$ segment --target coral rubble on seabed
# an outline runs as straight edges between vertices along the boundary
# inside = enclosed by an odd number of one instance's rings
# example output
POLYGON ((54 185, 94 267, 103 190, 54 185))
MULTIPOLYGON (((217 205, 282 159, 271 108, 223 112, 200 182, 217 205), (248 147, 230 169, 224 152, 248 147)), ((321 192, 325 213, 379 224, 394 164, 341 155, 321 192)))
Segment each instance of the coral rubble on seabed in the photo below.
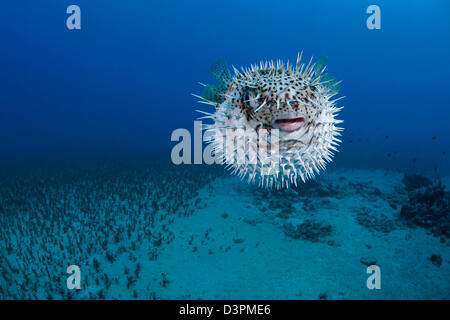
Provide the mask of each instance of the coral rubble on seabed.
POLYGON ((61 173, 20 178, 3 178, 0 187, 0 298, 7 299, 85 298, 180 299, 449 299, 450 241, 445 232, 445 191, 433 184, 422 185, 426 179, 408 179, 396 172, 356 170, 335 170, 299 188, 279 191, 261 189, 241 183, 236 178, 221 175, 222 170, 205 167, 148 166, 141 168, 65 171, 61 173), (367 266, 375 262, 382 270, 382 290, 370 290, 366 288, 367 266), (68 290, 66 286, 66 267, 71 264, 79 265, 82 273, 81 290, 68 290), (428 204, 433 210, 433 225, 415 223, 430 219, 422 214, 428 204), (437 224, 441 232, 435 233, 437 224))
POLYGON ((203 189, 199 194, 208 202, 208 207, 174 225, 174 232, 180 235, 166 249, 160 260, 173 282, 160 293, 162 298, 259 299, 383 299, 447 299, 450 293, 449 276, 449 246, 423 228, 411 228, 398 216, 402 206, 409 199, 402 180, 403 175, 395 172, 354 170, 334 171, 302 188, 279 192, 249 187, 230 177, 216 179, 209 190, 203 189), (369 290, 366 286, 367 275, 366 268, 374 262, 380 267, 382 274, 382 290, 369 290), (376 227, 361 219, 361 212, 371 213, 369 218, 376 227))

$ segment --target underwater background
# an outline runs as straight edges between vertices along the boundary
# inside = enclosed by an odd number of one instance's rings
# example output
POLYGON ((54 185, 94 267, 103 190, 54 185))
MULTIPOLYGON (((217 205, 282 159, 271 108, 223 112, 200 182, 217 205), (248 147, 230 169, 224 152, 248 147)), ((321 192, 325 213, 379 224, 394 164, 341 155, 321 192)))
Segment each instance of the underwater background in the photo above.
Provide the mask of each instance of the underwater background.
POLYGON ((450 46, 450 2, 445 0, 381 1, 271 1, 267 0, 189 1, 19 1, 0 2, 0 299, 448 299, 450 295, 450 139, 448 85, 450 46), (338 80, 342 80, 339 105, 344 107, 339 118, 344 120, 343 142, 333 162, 317 179, 290 190, 268 191, 240 181, 221 166, 195 165, 174 165, 171 161, 171 133, 179 127, 192 131, 200 107, 192 94, 202 94, 200 83, 212 83, 209 68, 219 56, 238 68, 270 59, 294 60, 300 51, 306 59, 327 56, 327 68, 338 80), (67 8, 74 3, 81 8, 81 30, 66 29, 67 8), (374 4, 381 8, 381 30, 368 30, 366 7, 374 4), (69 290, 66 285, 68 265, 79 265, 81 272, 81 289, 69 290), (381 268, 381 289, 369 290, 366 285, 368 266, 374 264, 381 268))

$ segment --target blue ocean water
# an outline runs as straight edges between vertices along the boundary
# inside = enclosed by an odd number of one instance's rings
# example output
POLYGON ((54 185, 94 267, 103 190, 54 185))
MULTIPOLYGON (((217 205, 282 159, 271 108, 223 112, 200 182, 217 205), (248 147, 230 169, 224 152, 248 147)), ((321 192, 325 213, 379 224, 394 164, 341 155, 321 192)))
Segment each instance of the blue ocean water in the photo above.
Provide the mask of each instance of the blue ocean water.
POLYGON ((197 299, 233 298, 302 299, 330 298, 380 299, 449 299, 449 231, 450 137, 448 91, 450 44, 450 4, 447 0, 423 1, 269 1, 204 1, 20 1, 0 2, 0 165, 1 256, 0 299, 123 298, 197 299), (237 67, 274 59, 294 61, 301 50, 305 58, 327 56, 329 72, 342 81, 339 105, 345 107, 340 114, 345 129, 339 154, 317 181, 292 191, 274 192, 262 190, 233 178, 221 166, 191 165, 174 166, 171 162, 171 133, 179 127, 192 131, 199 106, 192 94, 202 94, 200 83, 210 83, 209 67, 219 57, 237 67), (370 290, 365 287, 367 261, 379 262, 385 281, 381 290, 370 290), (67 265, 81 265, 83 289, 72 291, 65 287, 67 265), (74 4, 81 8, 81 30, 67 30, 67 6, 74 4), (368 30, 366 7, 374 4, 381 8, 381 30, 368 30), (412 264, 417 276, 411 283, 401 269, 412 264), (338 279, 326 275, 331 264, 339 268, 331 271, 338 279), (263 252, 267 259, 256 260, 263 252))

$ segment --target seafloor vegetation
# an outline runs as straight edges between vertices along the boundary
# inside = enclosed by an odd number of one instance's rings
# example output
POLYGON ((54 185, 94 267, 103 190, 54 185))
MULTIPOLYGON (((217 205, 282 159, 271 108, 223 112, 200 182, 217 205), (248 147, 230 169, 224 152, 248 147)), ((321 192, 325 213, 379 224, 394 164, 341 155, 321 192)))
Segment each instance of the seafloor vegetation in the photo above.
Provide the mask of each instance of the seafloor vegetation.
POLYGON ((450 233, 450 197, 443 184, 420 175, 404 175, 396 172, 344 171, 333 173, 295 189, 271 191, 249 186, 223 174, 223 169, 200 166, 147 165, 130 167, 116 166, 65 168, 23 175, 5 174, 0 181, 0 299, 91 299, 252 298, 449 298, 448 280, 450 233), (356 275, 363 266, 379 263, 382 268, 396 270, 380 295, 370 296, 364 286, 365 269, 361 269, 361 277, 356 275), (69 291, 66 286, 66 267, 73 264, 79 265, 82 273, 82 289, 69 291), (398 271, 412 262, 419 261, 421 266, 414 281, 407 284, 398 271), (323 279, 326 266, 355 271, 339 275, 332 283, 323 279), (423 283, 437 283, 432 289, 423 283), (405 290, 396 289, 404 284, 405 290))
MULTIPOLYGON (((175 236, 169 226, 179 217, 192 215, 199 205, 198 190, 213 179, 212 171, 205 168, 153 165, 144 167, 125 168, 115 166, 58 170, 24 176, 7 175, 0 182, 0 225, 2 231, 0 237, 0 299, 71 299, 76 292, 66 289, 66 267, 72 264, 82 266, 84 286, 90 289, 77 296, 84 298, 105 298, 112 283, 119 283, 119 277, 127 289, 131 289, 140 276, 142 259, 156 261, 161 247, 171 242, 175 236), (122 268, 115 276, 105 272, 105 264, 112 264, 119 260, 122 268), (136 252, 141 252, 145 246, 145 256, 138 256, 136 252)), ((150 290, 143 298, 153 298, 156 294, 150 290)), ((164 283, 164 273, 160 279, 164 283)))

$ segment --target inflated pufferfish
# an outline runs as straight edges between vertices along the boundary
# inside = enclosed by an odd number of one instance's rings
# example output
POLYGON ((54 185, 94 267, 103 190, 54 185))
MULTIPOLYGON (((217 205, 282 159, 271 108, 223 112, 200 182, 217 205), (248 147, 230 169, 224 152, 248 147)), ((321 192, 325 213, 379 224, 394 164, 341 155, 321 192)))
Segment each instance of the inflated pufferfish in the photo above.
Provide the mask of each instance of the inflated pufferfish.
POLYGON ((301 62, 301 55, 299 54, 295 65, 279 61, 262 62, 258 65, 253 65, 240 71, 233 67, 235 76, 231 75, 224 59, 218 59, 212 67, 209 73, 219 82, 215 85, 205 85, 205 90, 201 97, 201 102, 216 107, 213 113, 196 110, 206 115, 202 118, 212 119, 215 123, 204 125, 204 129, 214 132, 208 139, 217 158, 242 179, 247 178, 249 183, 258 183, 259 186, 269 188, 289 188, 293 183, 296 187, 298 181, 305 181, 312 178, 332 160, 333 152, 340 141, 337 137, 343 129, 336 126, 344 121, 335 118, 340 108, 336 107, 336 101, 340 99, 330 100, 339 92, 339 82, 324 71, 326 58, 321 57, 317 63, 312 63, 312 57, 307 65, 301 62), (237 161, 233 158, 226 157, 225 142, 226 133, 235 132, 241 133, 248 129, 258 130, 265 129, 267 133, 264 142, 255 136, 246 137, 251 143, 244 146, 235 145, 233 152, 243 151, 243 161, 237 161), (252 149, 263 148, 269 153, 276 144, 268 137, 276 134, 279 160, 276 164, 263 162, 258 152, 252 149))

